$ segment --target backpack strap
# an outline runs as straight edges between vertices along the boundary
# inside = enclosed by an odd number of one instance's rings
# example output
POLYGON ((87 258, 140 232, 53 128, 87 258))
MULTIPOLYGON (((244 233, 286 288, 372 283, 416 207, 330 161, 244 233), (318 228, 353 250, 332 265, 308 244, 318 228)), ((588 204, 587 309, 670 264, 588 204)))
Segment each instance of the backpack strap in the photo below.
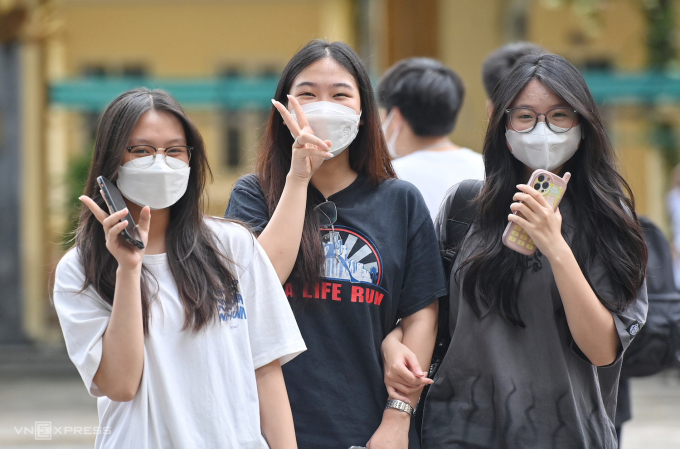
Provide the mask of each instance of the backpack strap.
MULTIPOLYGON (((483 186, 484 181, 476 180, 465 180, 460 183, 452 197, 447 199, 438 221, 446 217, 446 223, 440 226, 445 234, 439 238, 442 242, 440 251, 445 270, 447 290, 450 286, 450 280, 454 263, 459 249, 469 230, 476 211, 471 201, 477 197, 483 186)), ((449 295, 439 298, 438 333, 430 370, 429 377, 432 378, 436 372, 448 349, 451 337, 449 333, 449 295)))
MULTIPOLYGON (((449 288, 452 269, 459 249, 468 232, 477 209, 471 204, 473 199, 477 197, 483 186, 484 181, 476 180, 464 180, 459 184, 452 197, 447 196, 436 223, 440 233, 440 250, 447 280, 447 289, 449 288), (445 224, 440 222, 445 219, 445 224)), ((439 298, 438 332, 435 346, 428 375, 429 378, 434 378, 448 349, 451 339, 449 332, 449 295, 439 298)), ((421 436, 423 407, 416 408, 415 425, 417 433, 421 436)), ((424 387, 421 397, 421 401, 426 397, 430 385, 424 387)))
POLYGON ((444 211, 447 217, 445 225, 445 236, 443 248, 440 250, 448 282, 450 279, 451 271, 461 244, 466 236, 468 232, 475 213, 475 208, 472 204, 472 200, 477 197, 485 181, 469 179, 461 182, 456 191, 452 199, 444 211))

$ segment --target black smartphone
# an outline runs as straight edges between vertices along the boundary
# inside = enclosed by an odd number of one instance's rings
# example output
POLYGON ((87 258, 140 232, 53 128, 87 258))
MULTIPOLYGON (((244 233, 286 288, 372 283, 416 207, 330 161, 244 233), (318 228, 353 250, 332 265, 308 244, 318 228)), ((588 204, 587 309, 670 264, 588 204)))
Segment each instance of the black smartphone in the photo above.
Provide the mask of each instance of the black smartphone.
MULTIPOLYGON (((108 206, 111 213, 117 212, 127 207, 127 206, 118 188, 113 183, 103 176, 98 176, 97 182, 102 192, 104 199, 108 206)), ((128 212, 127 216, 123 219, 128 221, 127 227, 123 230, 121 234, 126 241, 131 244, 140 249, 144 249, 145 248, 138 230, 131 214, 128 212)))

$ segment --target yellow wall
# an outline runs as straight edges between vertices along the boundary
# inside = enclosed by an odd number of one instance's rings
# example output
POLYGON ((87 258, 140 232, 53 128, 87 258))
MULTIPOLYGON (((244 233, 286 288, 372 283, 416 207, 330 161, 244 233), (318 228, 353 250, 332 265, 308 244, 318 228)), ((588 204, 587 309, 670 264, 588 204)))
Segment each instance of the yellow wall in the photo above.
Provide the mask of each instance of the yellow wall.
POLYGON ((64 22, 68 72, 77 75, 86 65, 99 64, 113 66, 117 64, 137 64, 148 67, 153 76, 202 77, 218 74, 220 70, 233 65, 247 69, 282 68, 296 50, 313 38, 325 38, 353 43, 351 3, 345 0, 184 1, 118 1, 114 2, 61 0, 60 15, 64 22))
POLYGON ((481 152, 487 123, 486 97, 481 78, 481 67, 484 60, 494 49, 503 44, 503 34, 502 19, 504 11, 504 2, 497 0, 477 0, 473 1, 455 0, 440 0, 440 14, 439 19, 441 60, 459 74, 463 80, 466 88, 466 96, 452 138, 455 143, 481 152))
POLYGON ((561 55, 578 65, 595 58, 610 58, 615 68, 627 71, 643 69, 646 61, 646 27, 639 0, 610 0, 597 15, 592 17, 579 14, 572 7, 550 7, 548 2, 538 2, 531 8, 528 23, 528 40, 542 45, 550 51, 561 55))

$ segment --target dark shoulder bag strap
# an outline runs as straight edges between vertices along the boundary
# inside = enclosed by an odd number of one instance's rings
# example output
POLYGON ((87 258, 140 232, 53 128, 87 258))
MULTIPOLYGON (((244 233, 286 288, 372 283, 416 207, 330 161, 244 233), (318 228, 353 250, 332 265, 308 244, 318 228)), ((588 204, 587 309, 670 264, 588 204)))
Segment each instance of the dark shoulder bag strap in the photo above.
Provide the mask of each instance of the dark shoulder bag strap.
MULTIPOLYGON (((460 183, 453 197, 441 213, 447 218, 444 227, 444 241, 440 250, 447 280, 447 289, 449 288, 452 269, 461 244, 466 236, 474 218, 475 208, 471 203, 473 199, 477 197, 483 186, 484 182, 479 180, 465 180, 460 183)), ((438 332, 429 372, 428 377, 433 378, 438 370, 450 344, 451 337, 449 333, 449 294, 439 299, 438 332)), ((416 410, 415 423, 416 430, 420 438, 421 433, 423 408, 419 406, 416 410)), ((425 386, 421 395, 421 402, 427 395, 429 386, 425 386)))
MULTIPOLYGON (((472 203, 473 199, 477 197, 483 186, 483 181, 477 180, 464 180, 459 186, 445 212, 447 217, 445 225, 445 238, 443 246, 440 250, 447 281, 447 287, 449 289, 453 266, 460 247, 468 232, 475 214, 475 208, 472 203)), ((450 342, 449 327, 449 300, 448 295, 439 299, 438 337, 433 358, 433 363, 440 362, 443 358, 450 342)), ((439 366, 435 365, 435 371, 439 366)))
POLYGON ((474 217, 475 209, 471 202, 480 192, 484 182, 479 180, 466 180, 461 182, 446 212, 447 217, 446 224, 446 236, 444 248, 441 249, 441 254, 444 265, 446 277, 448 281, 460 245, 467 234, 472 221, 474 217))

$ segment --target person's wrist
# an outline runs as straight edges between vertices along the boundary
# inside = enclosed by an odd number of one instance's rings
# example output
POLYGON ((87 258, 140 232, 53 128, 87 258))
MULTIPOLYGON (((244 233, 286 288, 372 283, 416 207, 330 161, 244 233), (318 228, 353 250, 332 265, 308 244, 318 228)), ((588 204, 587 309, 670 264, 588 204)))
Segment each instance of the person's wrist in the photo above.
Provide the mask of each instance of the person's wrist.
POLYGON ((395 425, 395 426, 405 428, 405 430, 409 430, 411 419, 411 415, 402 411, 392 408, 385 408, 383 415, 383 422, 395 425))
POLYGON ((298 174, 291 168, 286 177, 286 182, 289 183, 299 185, 306 187, 309 183, 312 177, 308 176, 303 176, 298 174))
POLYGON ((117 276, 118 276, 141 275, 142 263, 130 265, 123 265, 119 264, 116 271, 117 276))
POLYGON ((569 257, 573 255, 571 249, 562 235, 561 238, 557 240, 556 244, 548 251, 544 254, 548 259, 552 266, 563 262, 569 257))

